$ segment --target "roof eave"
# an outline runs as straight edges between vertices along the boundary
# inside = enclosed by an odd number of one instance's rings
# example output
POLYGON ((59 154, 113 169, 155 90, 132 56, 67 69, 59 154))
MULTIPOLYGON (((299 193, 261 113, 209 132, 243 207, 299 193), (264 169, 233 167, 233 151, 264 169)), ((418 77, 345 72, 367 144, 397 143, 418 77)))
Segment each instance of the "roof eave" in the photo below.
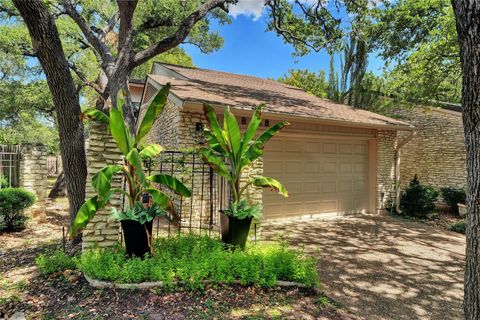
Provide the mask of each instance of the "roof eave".
MULTIPOLYGON (((393 131, 414 131, 417 129, 413 126, 405 125, 383 124, 374 124, 370 123, 328 119, 317 117, 311 117, 277 112, 277 113, 265 111, 263 113, 271 117, 283 120, 300 120, 310 122, 321 122, 327 124, 339 126, 354 127, 393 131)), ((193 110, 197 111, 202 110, 203 103, 195 100, 184 100, 184 110, 193 110)), ((250 110, 233 106, 229 106, 233 109, 239 111, 239 114, 249 115, 254 110, 250 110)), ((207 102, 216 108, 225 108, 226 105, 209 102, 207 102)))

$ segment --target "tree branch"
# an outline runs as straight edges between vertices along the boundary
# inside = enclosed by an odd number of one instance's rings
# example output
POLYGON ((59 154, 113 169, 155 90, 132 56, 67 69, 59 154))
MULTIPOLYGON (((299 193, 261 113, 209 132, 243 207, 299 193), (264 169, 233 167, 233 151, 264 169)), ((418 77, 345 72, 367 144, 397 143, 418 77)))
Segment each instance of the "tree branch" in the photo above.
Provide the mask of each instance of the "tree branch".
POLYGON ((226 4, 233 4, 237 2, 237 0, 211 0, 199 6, 197 10, 189 15, 180 25, 176 32, 172 35, 145 49, 135 54, 133 60, 133 68, 140 65, 157 55, 166 51, 180 44, 184 41, 195 24, 197 22, 202 19, 212 10, 216 8, 220 8, 227 11, 226 4))
POLYGON ((105 43, 101 41, 101 39, 97 37, 93 31, 88 25, 87 21, 83 18, 75 8, 73 4, 68 0, 64 0, 63 4, 68 14, 75 22, 79 27, 87 40, 97 52, 101 58, 104 63, 110 63, 114 61, 113 56, 105 43))
MULTIPOLYGON (((103 97, 103 91, 101 87, 96 83, 88 80, 84 75, 77 67, 74 63, 70 62, 68 62, 69 67, 78 77, 84 84, 85 86, 89 86, 97 92, 102 99, 103 97)), ((82 88, 78 87, 77 87, 77 91, 78 91, 82 88)))

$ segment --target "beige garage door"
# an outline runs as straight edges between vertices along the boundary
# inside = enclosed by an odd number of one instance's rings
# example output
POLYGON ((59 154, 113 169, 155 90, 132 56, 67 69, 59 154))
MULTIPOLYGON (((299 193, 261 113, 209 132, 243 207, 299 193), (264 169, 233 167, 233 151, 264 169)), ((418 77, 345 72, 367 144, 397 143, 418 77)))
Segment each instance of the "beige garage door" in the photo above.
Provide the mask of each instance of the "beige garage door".
POLYGON ((264 219, 295 218, 307 218, 329 213, 347 213, 364 212, 368 210, 369 195, 368 188, 368 141, 320 140, 294 140, 286 138, 279 138, 266 145, 264 156, 264 175, 275 178, 284 184, 289 192, 289 197, 285 198, 270 190, 265 190, 263 194, 264 210, 264 219))

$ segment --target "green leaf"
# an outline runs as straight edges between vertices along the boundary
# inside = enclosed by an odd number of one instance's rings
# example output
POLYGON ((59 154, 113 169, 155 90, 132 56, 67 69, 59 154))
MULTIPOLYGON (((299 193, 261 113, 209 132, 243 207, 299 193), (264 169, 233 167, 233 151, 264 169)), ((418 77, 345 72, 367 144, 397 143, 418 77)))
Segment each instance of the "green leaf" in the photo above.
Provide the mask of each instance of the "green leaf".
POLYGON ((111 188, 111 183, 110 179, 108 179, 102 171, 100 171, 92 177, 92 184, 97 194, 101 197, 103 197, 111 188))
POLYGON ((148 106, 137 133, 136 140, 137 143, 140 143, 145 136, 149 133, 156 119, 162 112, 166 104, 170 88, 170 83, 167 83, 156 95, 148 106))
POLYGON ((282 122, 277 123, 262 133, 255 141, 264 144, 269 141, 272 137, 285 127, 290 125, 290 123, 286 121, 282 121, 282 122))
POLYGON ((244 134, 244 136, 242 142, 242 153, 245 151, 249 143, 253 138, 259 127, 261 123, 261 119, 262 111, 265 105, 263 104, 262 104, 258 106, 257 107, 254 113, 244 134))
POLYGON ((110 120, 108 116, 106 114, 99 110, 95 108, 85 108, 81 110, 84 117, 108 125, 110 120))
POLYGON ((227 107, 224 113, 224 122, 223 135, 233 154, 236 159, 241 151, 241 136, 239 126, 237 121, 235 117, 231 112, 229 107, 227 107))
POLYGON ((207 142, 211 149, 215 150, 215 151, 223 154, 225 152, 223 148, 220 145, 218 141, 211 131, 207 128, 205 128, 204 131, 204 136, 207 142))
POLYGON ((204 104, 203 107, 204 113, 207 119, 211 131, 213 135, 216 139, 221 148, 226 152, 228 152, 228 150, 222 134, 222 130, 220 126, 215 112, 213 107, 207 104, 204 104))
POLYGON ((166 208, 170 206, 171 202, 170 198, 164 193, 161 191, 155 188, 149 188, 145 190, 152 196, 153 202, 157 204, 163 208, 166 208))
POLYGON ((132 165, 134 166, 135 170, 135 174, 139 181, 141 185, 145 186, 146 185, 146 181, 145 176, 143 169, 142 160, 138 151, 135 147, 126 155, 126 160, 132 165))
POLYGON ((164 149, 161 145, 157 144, 152 144, 150 145, 149 145, 142 150, 141 150, 139 154, 142 159, 150 159, 159 155, 164 149))
POLYGON ((114 108, 110 108, 110 129, 112 136, 116 142, 119 150, 126 156, 130 151, 132 147, 132 139, 130 133, 126 127, 122 115, 119 110, 114 108))
POLYGON ((284 121, 276 124, 265 131, 252 143, 250 143, 249 147, 243 152, 242 157, 242 163, 241 161, 242 166, 247 165, 259 158, 263 153, 264 144, 267 142, 284 127, 290 125, 288 121, 284 121))
POLYGON ((256 178, 251 182, 254 186, 266 188, 271 188, 275 190, 281 194, 285 197, 288 197, 288 193, 286 189, 280 182, 275 179, 268 177, 261 176, 256 178))
POLYGON ((220 156, 210 149, 205 148, 201 148, 200 151, 203 161, 213 169, 217 174, 226 178, 230 181, 232 180, 229 169, 228 168, 223 157, 220 156))
POLYGON ((191 196, 191 192, 190 191, 182 182, 175 178, 169 175, 161 174, 156 174, 158 175, 154 175, 147 177, 147 179, 153 182, 167 187, 174 191, 176 193, 186 197, 190 197, 191 196))
POLYGON ((101 209, 100 203, 98 200, 98 196, 94 196, 86 201, 80 208, 76 215, 74 222, 72 224, 70 231, 70 235, 73 237, 77 235, 79 231, 85 227, 88 223, 95 215, 98 210, 101 209))
POLYGON ((110 165, 112 166, 107 166, 103 168, 92 177, 92 184, 96 192, 102 197, 110 190, 111 186, 111 180, 114 174, 122 170, 122 166, 116 165, 110 165))

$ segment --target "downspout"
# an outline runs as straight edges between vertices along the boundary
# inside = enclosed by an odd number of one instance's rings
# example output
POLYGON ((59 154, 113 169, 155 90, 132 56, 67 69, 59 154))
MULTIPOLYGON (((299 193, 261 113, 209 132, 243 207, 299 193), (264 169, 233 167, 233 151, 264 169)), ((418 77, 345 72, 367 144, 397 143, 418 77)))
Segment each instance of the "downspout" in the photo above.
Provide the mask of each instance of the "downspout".
POLYGON ((397 213, 401 213, 400 206, 400 200, 399 202, 400 194, 400 159, 401 161, 400 153, 400 149, 409 142, 417 135, 417 131, 410 131, 409 135, 404 139, 400 141, 395 150, 395 157, 396 161, 395 172, 395 208, 397 213))

